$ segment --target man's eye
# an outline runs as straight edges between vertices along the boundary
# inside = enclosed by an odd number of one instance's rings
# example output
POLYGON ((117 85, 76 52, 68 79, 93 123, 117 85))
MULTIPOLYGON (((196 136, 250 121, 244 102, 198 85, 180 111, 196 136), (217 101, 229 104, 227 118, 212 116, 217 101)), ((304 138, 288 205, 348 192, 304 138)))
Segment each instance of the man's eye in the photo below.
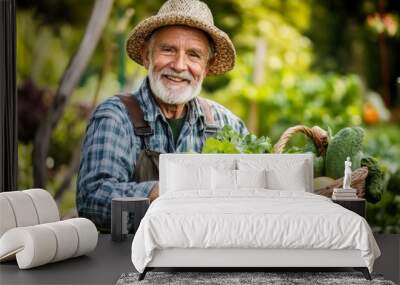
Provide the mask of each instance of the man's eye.
POLYGON ((163 50, 161 51, 166 52, 171 52, 174 50, 171 48, 165 47, 161 49, 163 50))
POLYGON ((197 58, 201 58, 199 57, 201 56, 196 53, 190 53, 189 55, 192 57, 197 58))

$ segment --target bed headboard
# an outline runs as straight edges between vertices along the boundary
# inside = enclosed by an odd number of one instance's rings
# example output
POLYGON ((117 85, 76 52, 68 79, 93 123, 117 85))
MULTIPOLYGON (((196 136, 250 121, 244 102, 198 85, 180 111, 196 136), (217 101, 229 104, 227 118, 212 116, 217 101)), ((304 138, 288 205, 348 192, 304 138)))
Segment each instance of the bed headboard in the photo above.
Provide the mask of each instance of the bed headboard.
POLYGON ((313 154, 309 153, 305 154, 197 154, 175 153, 170 153, 166 154, 161 154, 159 162, 159 176, 160 194, 165 193, 168 180, 168 164, 171 162, 182 165, 193 166, 211 166, 218 167, 222 165, 227 166, 232 169, 238 169, 238 162, 245 163, 260 162, 264 164, 273 166, 279 163, 280 165, 287 166, 287 171, 291 171, 291 166, 301 162, 305 162, 302 166, 306 168, 304 172, 305 173, 306 189, 307 192, 313 192, 313 154))

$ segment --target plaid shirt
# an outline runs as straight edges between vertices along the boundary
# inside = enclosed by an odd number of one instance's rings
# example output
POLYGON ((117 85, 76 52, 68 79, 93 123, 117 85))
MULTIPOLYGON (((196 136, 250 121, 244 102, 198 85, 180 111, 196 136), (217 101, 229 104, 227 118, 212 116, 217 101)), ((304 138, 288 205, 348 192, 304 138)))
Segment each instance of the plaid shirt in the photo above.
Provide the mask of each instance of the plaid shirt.
MULTIPOLYGON (((110 229, 111 207, 111 199, 117 197, 147 197, 150 191, 157 181, 149 181, 138 183, 131 180, 134 175, 137 160, 140 152, 143 148, 140 138, 134 134, 132 123, 125 107, 117 96, 113 96, 99 105, 94 112, 88 124, 81 151, 81 158, 77 186, 77 193, 76 202, 79 215, 90 219, 99 227, 103 229, 110 229)), ((149 138, 149 149, 165 153, 185 152, 190 151, 201 152, 205 138, 203 134, 205 123, 205 117, 196 98, 188 102, 187 114, 175 147, 171 129, 156 103, 149 87, 148 79, 145 79, 138 91, 131 95, 137 97, 141 108, 144 112, 144 118, 155 133, 149 138)), ((222 128, 226 124, 230 125, 237 131, 244 134, 249 133, 242 121, 230 111, 218 103, 208 100, 213 110, 215 124, 222 128)))

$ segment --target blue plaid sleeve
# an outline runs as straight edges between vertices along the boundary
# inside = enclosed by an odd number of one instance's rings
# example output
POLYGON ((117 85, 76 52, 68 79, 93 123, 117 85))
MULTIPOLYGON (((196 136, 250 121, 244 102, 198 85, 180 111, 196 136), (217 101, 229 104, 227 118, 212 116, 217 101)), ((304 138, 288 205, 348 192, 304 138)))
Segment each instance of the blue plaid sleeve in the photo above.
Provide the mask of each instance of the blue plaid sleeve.
POLYGON ((133 174, 136 154, 132 150, 132 138, 129 134, 126 126, 116 118, 110 117, 98 117, 94 116, 89 123, 86 131, 86 135, 82 146, 80 167, 77 184, 77 208, 80 216, 85 217, 93 221, 99 228, 107 230, 110 228, 111 210, 111 202, 113 197, 128 197, 132 196, 147 197, 150 191, 157 181, 149 181, 138 183, 129 181, 133 174))

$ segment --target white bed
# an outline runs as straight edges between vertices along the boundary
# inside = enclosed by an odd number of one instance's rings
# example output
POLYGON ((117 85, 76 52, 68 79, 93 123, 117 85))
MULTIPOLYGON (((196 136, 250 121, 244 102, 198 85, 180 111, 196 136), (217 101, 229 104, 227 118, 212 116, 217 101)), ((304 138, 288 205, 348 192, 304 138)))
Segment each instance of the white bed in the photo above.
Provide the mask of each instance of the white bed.
POLYGON ((284 155, 229 155, 163 154, 160 158, 160 197, 151 204, 136 233, 132 245, 132 261, 137 270, 142 273, 141 280, 149 269, 157 267, 351 267, 364 269, 363 273, 368 278, 373 266, 374 260, 381 254, 370 229, 364 218, 334 203, 329 199, 312 193, 312 156, 308 154, 284 155), (230 185, 229 176, 235 174, 235 186, 230 185), (268 186, 260 187, 264 177, 268 186), (207 174, 214 183, 209 183, 207 174), (283 187, 292 189, 278 190, 283 187))

